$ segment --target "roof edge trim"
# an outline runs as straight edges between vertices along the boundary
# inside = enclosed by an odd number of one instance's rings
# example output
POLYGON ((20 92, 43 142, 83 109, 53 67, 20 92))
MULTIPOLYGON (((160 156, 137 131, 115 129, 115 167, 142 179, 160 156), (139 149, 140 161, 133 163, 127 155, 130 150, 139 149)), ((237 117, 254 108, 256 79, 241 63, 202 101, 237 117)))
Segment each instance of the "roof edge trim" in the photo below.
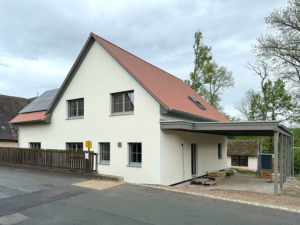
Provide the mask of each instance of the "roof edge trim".
POLYGON ((167 114, 175 116, 180 118, 187 119, 196 120, 200 122, 221 122, 219 121, 215 120, 204 117, 189 113, 181 111, 174 109, 169 109, 167 114))

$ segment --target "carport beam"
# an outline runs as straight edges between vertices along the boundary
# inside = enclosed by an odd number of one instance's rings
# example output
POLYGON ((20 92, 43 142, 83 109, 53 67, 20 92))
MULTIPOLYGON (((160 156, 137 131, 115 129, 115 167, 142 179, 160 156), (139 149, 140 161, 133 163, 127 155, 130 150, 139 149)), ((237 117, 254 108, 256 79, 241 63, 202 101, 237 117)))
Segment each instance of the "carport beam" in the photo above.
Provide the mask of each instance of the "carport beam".
POLYGON ((278 133, 279 133, 278 131, 274 131, 274 195, 277 196, 278 196, 278 133))
POLYGON ((283 135, 284 134, 280 133, 280 187, 282 190, 283 186, 283 135))

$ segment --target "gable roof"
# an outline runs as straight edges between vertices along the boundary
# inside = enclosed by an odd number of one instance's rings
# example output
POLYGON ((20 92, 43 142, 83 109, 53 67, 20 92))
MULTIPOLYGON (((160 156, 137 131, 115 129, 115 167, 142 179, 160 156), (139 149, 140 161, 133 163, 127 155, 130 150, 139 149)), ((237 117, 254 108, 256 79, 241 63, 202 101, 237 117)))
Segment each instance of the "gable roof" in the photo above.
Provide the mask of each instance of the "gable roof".
POLYGON ((256 156, 259 152, 260 145, 260 141, 258 140, 227 140, 227 154, 228 156, 235 155, 244 156, 242 155, 249 156, 256 156))
POLYGON ((36 98, 31 98, 29 99, 17 97, 2 95, 0 95, 0 140, 6 140, 17 141, 17 134, 18 126, 11 125, 10 126, 9 121, 18 115, 19 111, 21 110, 33 101, 36 98))
POLYGON ((206 118, 212 121, 220 121, 224 122, 229 120, 200 96, 180 79, 160 69, 117 46, 106 40, 92 33, 91 33, 86 43, 71 69, 69 73, 51 104, 46 114, 51 113, 54 109, 64 92, 66 88, 71 81, 76 72, 88 51, 94 42, 95 40, 130 74, 168 111, 175 110, 175 111, 197 116, 197 117, 206 118), (190 96, 195 98, 207 109, 205 110, 200 109, 189 97, 190 96))

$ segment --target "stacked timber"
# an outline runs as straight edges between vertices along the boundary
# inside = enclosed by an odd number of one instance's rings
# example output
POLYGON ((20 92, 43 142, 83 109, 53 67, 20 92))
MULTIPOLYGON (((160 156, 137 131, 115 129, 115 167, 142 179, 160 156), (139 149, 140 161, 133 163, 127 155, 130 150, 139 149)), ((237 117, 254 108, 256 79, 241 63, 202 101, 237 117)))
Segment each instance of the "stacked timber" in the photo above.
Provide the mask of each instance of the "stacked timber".
POLYGON ((260 173, 260 178, 266 179, 270 179, 271 173, 271 171, 263 171, 263 169, 260 173))
POLYGON ((207 178, 208 178, 215 181, 222 179, 226 176, 226 172, 218 171, 214 171, 216 172, 206 172, 206 174, 207 178))

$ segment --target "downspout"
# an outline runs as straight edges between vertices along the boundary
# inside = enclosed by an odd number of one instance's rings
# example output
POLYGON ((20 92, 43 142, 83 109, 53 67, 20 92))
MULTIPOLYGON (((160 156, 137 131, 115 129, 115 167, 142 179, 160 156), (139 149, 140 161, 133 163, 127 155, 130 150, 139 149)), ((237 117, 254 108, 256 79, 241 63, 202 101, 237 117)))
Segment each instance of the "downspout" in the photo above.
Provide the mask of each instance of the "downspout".
POLYGON ((183 143, 181 144, 182 148, 182 153, 183 167, 183 182, 185 179, 185 175, 184 162, 184 150, 183 143))

